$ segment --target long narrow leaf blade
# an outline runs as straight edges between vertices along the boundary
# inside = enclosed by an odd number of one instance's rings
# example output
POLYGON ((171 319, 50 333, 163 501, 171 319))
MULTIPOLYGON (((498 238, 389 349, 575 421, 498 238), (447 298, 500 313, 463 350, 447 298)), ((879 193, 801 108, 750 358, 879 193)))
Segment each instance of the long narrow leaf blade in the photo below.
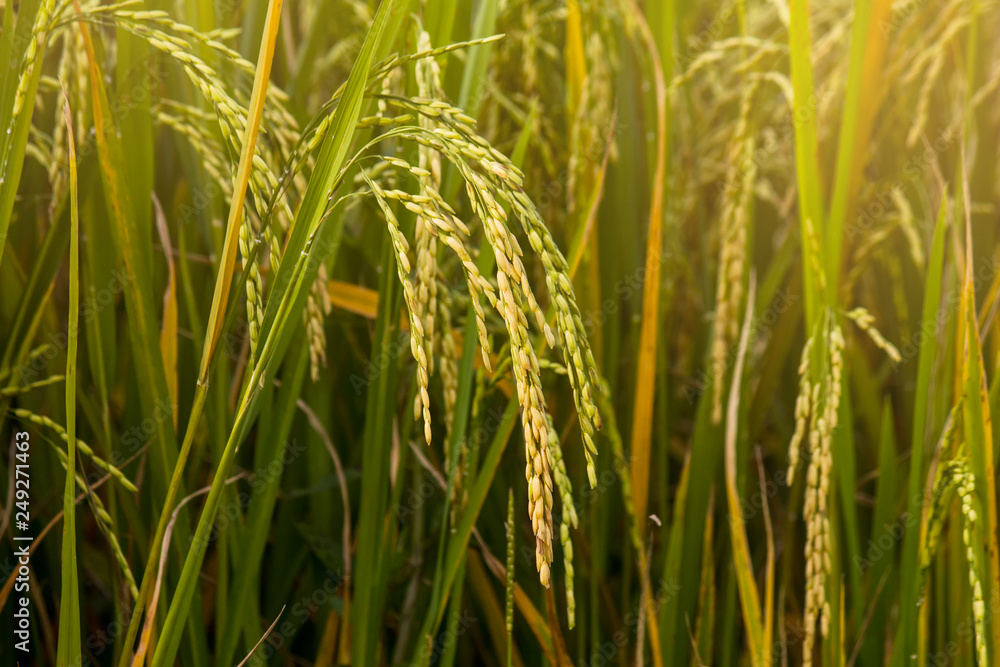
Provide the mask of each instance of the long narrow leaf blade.
POLYGON ((77 179, 76 154, 68 101, 64 107, 68 127, 70 208, 71 212, 68 339, 65 381, 67 446, 67 462, 66 479, 63 500, 63 539, 61 563, 62 569, 57 664, 61 667, 77 664, 82 652, 78 570, 76 544, 75 488, 76 440, 76 391, 79 306, 79 217, 77 201, 77 179))

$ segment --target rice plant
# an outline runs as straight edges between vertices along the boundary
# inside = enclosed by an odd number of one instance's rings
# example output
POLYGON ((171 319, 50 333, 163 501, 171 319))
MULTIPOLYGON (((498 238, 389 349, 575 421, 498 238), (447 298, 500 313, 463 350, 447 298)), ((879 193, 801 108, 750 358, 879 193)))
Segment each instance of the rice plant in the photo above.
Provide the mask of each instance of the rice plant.
POLYGON ((993 413, 999 410, 1000 196, 1000 7, 993 2, 661 0, 0 0, 0 438, 10 446, 0 458, 0 665, 755 665, 991 665, 1000 660, 1000 559, 993 413))

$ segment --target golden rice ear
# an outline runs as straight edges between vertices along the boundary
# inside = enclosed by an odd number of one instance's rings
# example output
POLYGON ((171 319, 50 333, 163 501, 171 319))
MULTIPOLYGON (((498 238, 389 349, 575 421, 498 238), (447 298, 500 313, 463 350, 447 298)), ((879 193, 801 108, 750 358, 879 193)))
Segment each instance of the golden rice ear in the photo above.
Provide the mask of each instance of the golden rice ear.
POLYGON ((414 411, 423 417, 423 432, 426 443, 430 446, 432 438, 429 389, 430 356, 424 323, 418 316, 417 293, 409 276, 411 267, 408 256, 409 246, 400 228, 398 221, 387 200, 385 191, 366 175, 366 179, 384 216, 395 253, 397 274, 402 285, 410 326, 410 348, 418 369, 418 393, 415 399, 414 411))
MULTIPOLYGON (((536 539, 539 577, 547 581, 552 558, 552 477, 547 449, 548 431, 537 358, 528 334, 527 313, 550 344, 557 342, 531 287, 519 242, 508 227, 507 205, 521 222, 533 250, 540 256, 546 275, 583 432, 584 451, 591 480, 596 478, 594 433, 601 423, 590 387, 597 373, 568 274, 568 266, 521 186, 522 176, 509 161, 475 133, 464 117, 449 105, 431 100, 386 98, 385 113, 394 104, 422 118, 420 127, 400 128, 397 136, 417 142, 420 165, 415 167, 399 157, 382 157, 385 164, 416 177, 422 192, 417 196, 401 190, 383 188, 366 173, 363 177, 377 198, 387 220, 393 219, 386 203, 393 199, 417 217, 417 283, 429 285, 410 294, 409 277, 401 274, 412 327, 418 330, 413 355, 418 358, 419 389, 414 409, 424 415, 425 430, 429 437, 429 404, 425 376, 430 374, 434 344, 426 318, 431 306, 431 265, 436 256, 429 243, 438 238, 460 258, 469 288, 485 364, 489 368, 486 326, 478 295, 483 292, 502 318, 510 340, 512 368, 522 413, 529 486, 529 510, 536 539), (445 155, 463 178, 472 208, 479 219, 496 261, 496 291, 479 273, 466 246, 467 229, 440 198, 428 157, 431 153, 445 155)), ((409 275, 409 264, 397 223, 390 222, 390 232, 397 247, 397 265, 409 275)))
POLYGON ((812 387, 809 376, 810 370, 810 360, 813 343, 813 337, 809 337, 803 348, 798 369, 799 381, 799 393, 796 399, 795 412, 795 429, 789 447, 788 470, 787 475, 789 486, 793 483, 800 455, 800 447, 807 430, 810 418, 812 399, 812 387))
POLYGON ((865 332, 876 346, 884 351, 894 363, 899 364, 902 360, 901 355, 897 348, 883 336, 879 330, 874 327, 874 316, 861 306, 845 313, 845 315, 855 323, 861 330, 865 332))
MULTIPOLYGON (((837 427, 842 386, 844 340, 835 314, 828 308, 823 317, 822 345, 814 351, 823 357, 808 413, 809 454, 803 515, 807 526, 805 546, 806 580, 803 655, 804 663, 811 664, 816 627, 819 622, 822 637, 826 639, 831 621, 827 589, 831 572, 831 551, 832 540, 829 504, 831 496, 832 449, 833 433, 837 427)), ((799 369, 809 371, 809 363, 804 358, 799 369)), ((797 414, 805 414, 805 408, 797 404, 797 414)), ((805 352, 812 353, 814 348, 808 343, 805 352)), ((793 435, 793 446, 798 444, 793 435)))
POLYGON ((565 574, 566 609, 568 625, 571 630, 575 625, 576 603, 574 589, 574 558, 572 541, 569 529, 578 527, 578 517, 573 496, 572 484, 567 472, 560 443, 551 416, 546 415, 548 426, 548 449, 550 460, 550 465, 560 498, 562 514, 559 527, 561 545, 563 552, 563 563, 565 574))
POLYGON ((975 626, 975 640, 978 664, 987 665, 986 631, 986 618, 983 585, 985 574, 984 564, 978 553, 983 543, 979 520, 980 516, 978 499, 976 495, 974 476, 964 462, 956 476, 957 492, 961 505, 961 514, 963 522, 962 535, 965 548, 969 582, 972 593, 972 607, 975 626))
POLYGON ((729 350, 738 338, 738 314, 743 297, 743 278, 746 264, 747 230, 750 208, 753 204, 753 193, 756 171, 753 160, 754 141, 750 126, 751 103, 761 80, 753 79, 743 91, 738 118, 734 127, 723 199, 720 226, 720 255, 716 293, 716 310, 713 324, 712 357, 712 375, 713 423, 720 423, 722 415, 722 399, 725 387, 725 375, 729 361, 729 350))

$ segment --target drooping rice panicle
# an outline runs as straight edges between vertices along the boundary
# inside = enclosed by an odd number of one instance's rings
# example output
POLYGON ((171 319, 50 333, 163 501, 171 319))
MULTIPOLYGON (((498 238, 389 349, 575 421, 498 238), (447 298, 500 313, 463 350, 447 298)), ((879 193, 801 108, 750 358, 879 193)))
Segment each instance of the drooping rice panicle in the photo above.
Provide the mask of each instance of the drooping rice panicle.
POLYGON ((983 591, 984 568, 976 549, 984 543, 977 531, 980 512, 979 503, 976 497, 975 479, 967 465, 963 465, 956 475, 956 493, 961 505, 961 516, 963 521, 962 536, 965 547, 969 582, 972 593, 972 609, 975 628, 975 641, 978 665, 988 665, 986 642, 986 608, 983 591))
MULTIPOLYGON (((124 488, 133 493, 137 492, 136 486, 118 468, 96 455, 92 447, 82 440, 76 439, 76 446, 80 453, 89 458, 94 466, 116 479, 124 488)), ((15 408, 11 411, 15 416, 51 430, 65 441, 68 437, 65 428, 46 416, 40 415, 23 408, 15 408)))
MULTIPOLYGON (((431 223, 427 229, 456 254, 462 265, 475 314, 478 334, 484 365, 488 371, 491 367, 485 314, 480 300, 483 294, 491 306, 497 307, 497 299, 494 288, 480 273, 465 244, 469 231, 435 190, 425 184, 426 195, 415 195, 396 189, 383 190, 383 197, 401 202, 410 211, 421 216, 426 221, 431 223)), ((418 168, 395 158, 389 158, 385 164, 412 172, 418 168)))
POLYGON ((788 48, 785 44, 775 41, 762 39, 752 36, 738 36, 714 41, 710 46, 695 57, 684 72, 678 74, 669 84, 672 91, 676 90, 695 79, 698 75, 727 57, 729 53, 744 52, 750 52, 747 60, 735 67, 734 72, 747 70, 757 61, 768 54, 778 54, 787 52, 788 48))
POLYGON ((561 519, 559 523, 560 539, 563 552, 563 561, 565 572, 566 608, 569 629, 573 629, 575 625, 576 602, 574 588, 573 545, 569 529, 578 527, 578 518, 573 497, 572 483, 569 478, 563 458, 561 446, 551 416, 547 416, 549 427, 549 443, 550 465, 561 501, 561 519))
MULTIPOLYGON (((561 338, 562 348, 567 367, 572 370, 568 375, 581 425, 588 475, 592 487, 596 486, 596 470, 593 457, 598 454, 594 438, 597 430, 601 429, 601 421, 593 396, 594 386, 600 383, 593 355, 573 289, 566 260, 555 245, 550 233, 541 221, 534 206, 521 190, 510 191, 508 201, 518 214, 533 250, 538 254, 545 269, 548 291, 556 312, 556 322, 561 338)), ((500 189, 502 197, 505 191, 500 189)))
MULTIPOLYGON (((65 144, 67 137, 65 114, 61 108, 57 108, 54 118, 54 127, 52 135, 52 151, 49 157, 48 171, 52 194, 52 199, 49 206, 49 214, 51 218, 54 214, 59 203, 68 191, 68 180, 65 167, 68 154, 65 144)), ((60 56, 57 77, 62 86, 72 86, 76 83, 71 76, 74 64, 74 51, 68 45, 73 37, 73 31, 63 33, 64 48, 60 56)))
POLYGON ((914 122, 907 135, 906 141, 908 148, 916 145, 923 133, 928 122, 929 111, 931 103, 931 97, 946 60, 946 55, 944 51, 939 51, 931 61, 924 74, 916 109, 914 122))
POLYGON ((845 316, 852 320, 863 331, 867 334, 874 344, 885 352, 894 363, 900 363, 902 359, 901 355, 897 348, 884 337, 874 325, 874 316, 863 307, 859 307, 845 313, 845 316))
POLYGON ((257 257, 257 248, 256 235, 251 218, 248 212, 244 212, 239 234, 239 247, 245 272, 247 273, 246 288, 247 301, 246 305, 250 347, 250 360, 256 359, 259 340, 259 335, 263 317, 262 293, 263 289, 257 257))
MULTIPOLYGON (((189 51, 190 46, 186 41, 159 30, 135 28, 135 32, 147 40, 150 45, 178 62, 194 85, 214 106, 220 129, 233 158, 235 169, 235 156, 239 155, 242 129, 245 124, 245 112, 241 104, 230 95, 214 68, 189 51)), ((278 191, 278 181, 269 166, 265 146, 258 142, 255 149, 249 185, 257 215, 262 220, 269 220, 268 206, 271 202, 273 193, 278 191)), ((275 215, 282 229, 286 229, 293 216, 287 200, 279 196, 274 203, 277 207, 275 215)), ((138 24, 126 23, 125 27, 133 27, 138 24)))
POLYGON ((938 466, 933 485, 926 533, 921 549, 921 559, 922 581, 926 581, 928 571, 940 541, 941 532, 946 520, 948 509, 954 497, 954 492, 957 485, 957 475, 960 463, 956 461, 948 461, 938 466))
MULTIPOLYGON (((243 58, 239 53, 222 42, 218 38, 226 38, 224 33, 205 33, 174 19, 164 10, 140 10, 141 3, 123 2, 118 4, 106 5, 94 4, 75 16, 73 20, 109 21, 143 37, 160 39, 173 44, 180 49, 192 50, 192 42, 205 47, 245 76, 252 78, 256 70, 256 65, 243 58)), ((298 140, 297 123, 286 107, 289 98, 281 88, 271 83, 268 90, 268 98, 271 103, 264 111, 271 136, 286 150, 298 140)))
POLYGON ((423 416, 425 442, 430 446, 432 439, 429 390, 428 392, 430 368, 429 357, 423 323, 417 316, 416 292, 410 277, 411 265, 408 257, 409 245, 401 231, 397 219, 390 206, 381 187, 368 178, 368 184, 384 216, 395 251, 397 274, 402 285, 410 324, 410 346, 413 357, 417 361, 418 391, 415 408, 417 413, 423 416))
POLYGON ((912 208, 900 188, 892 188, 891 195, 894 204, 898 210, 900 215, 899 224, 908 244, 914 265, 921 268, 925 267, 925 259, 922 241, 920 240, 912 208))
MULTIPOLYGON (((437 257, 438 239, 430 228, 432 223, 419 212, 416 216, 416 230, 415 234, 416 260, 417 318, 423 321, 429 348, 432 352, 429 362, 429 372, 434 373, 434 360, 433 351, 439 348, 435 324, 437 308, 437 257)), ((427 175, 420 178, 422 194, 428 189, 439 190, 441 181, 441 164, 439 154, 423 146, 418 146, 419 170, 427 175)), ((417 86, 420 95, 428 98, 440 95, 440 70, 435 60, 428 59, 417 62, 415 67, 417 86)), ((417 49, 425 51, 430 49, 430 37, 426 31, 421 31, 417 49)), ((429 118, 421 118, 421 126, 429 130, 433 128, 429 118)))
POLYGON ((806 571, 805 634, 803 646, 803 664, 811 665, 817 621, 824 639, 828 636, 830 623, 830 605, 826 595, 831 568, 831 531, 828 506, 831 492, 832 446, 833 433, 837 426, 842 383, 844 338, 832 312, 827 311, 824 317, 824 365, 821 383, 814 388, 809 428, 809 455, 804 508, 803 512, 807 526, 805 551, 806 571))
POLYGON ((721 223, 720 256, 712 348, 713 422, 719 423, 722 416, 722 405, 729 348, 738 338, 738 314, 743 295, 743 277, 746 261, 747 227, 749 223, 749 207, 752 203, 755 168, 753 156, 755 142, 750 128, 752 103, 757 87, 756 80, 744 90, 730 151, 730 163, 725 185, 720 191, 724 203, 721 223))
POLYGON ((227 176, 229 168, 220 161, 219 156, 222 151, 215 140, 206 133, 200 131, 198 125, 183 117, 164 110, 155 112, 156 121, 185 137, 201 158, 203 167, 214 183, 218 185, 224 197, 231 196, 232 186, 231 177, 227 176))
MULTIPOLYGON (((55 0, 42 0, 38 7, 36 16, 24 55, 17 68, 17 79, 18 83, 15 89, 11 109, 11 120, 5 131, 8 136, 12 134, 14 129, 25 110, 25 105, 29 102, 26 98, 35 67, 39 66, 53 18, 56 3, 55 0)), ((12 148, 11 141, 5 141, 3 154, 0 158, 0 178, 7 174, 12 148)))
MULTIPOLYGON (((975 632, 975 644, 978 664, 987 664, 986 647, 986 613, 982 579, 983 565, 977 553, 977 545, 982 545, 982 540, 977 538, 980 505, 976 495, 974 478, 964 457, 940 463, 936 472, 932 489, 926 531, 920 550, 920 567, 921 595, 925 595, 923 588, 926 584, 931 563, 941 541, 941 534, 953 500, 959 501, 962 524, 962 534, 970 588, 972 595, 972 609, 975 632)), ((942 440, 946 443, 951 441, 953 433, 946 433, 942 440)), ((953 432, 956 421, 951 421, 947 431, 953 432)))
POLYGON ((536 565, 541 583, 549 587, 552 557, 552 477, 549 463, 548 440, 548 425, 536 354, 528 336, 520 272, 513 259, 516 255, 514 245, 504 223, 506 215, 482 180, 472 172, 468 172, 467 186, 474 210, 482 221, 485 234, 494 249, 497 261, 498 309, 506 327, 509 338, 512 367, 522 414, 526 464, 525 475, 528 482, 529 512, 536 541, 536 565))
MULTIPOLYGON (((99 495, 92 490, 83 476, 74 471, 76 485, 86 496, 91 507, 100 531, 107 541, 117 564, 123 575, 133 600, 138 599, 138 589, 135 579, 114 528, 114 523, 99 495)), ((70 464, 66 452, 57 447, 56 451, 62 465, 69 471, 75 469, 70 464)), ((78 447, 81 442, 77 441, 78 447)))
POLYGON ((325 265, 321 265, 316 278, 310 288, 305 315, 307 332, 308 331, 312 354, 311 359, 311 375, 314 382, 319 378, 321 368, 326 367, 326 335, 324 323, 332 308, 327 287, 328 281, 325 265))
POLYGON ((798 368, 799 382, 799 390, 795 405, 795 429, 789 447, 789 459, 787 475, 789 485, 793 483, 799 460, 801 444, 805 436, 808 426, 811 422, 812 398, 812 386, 809 379, 813 337, 809 337, 803 348, 798 368))
POLYGON ((6 387, 0 388, 0 396, 5 397, 16 396, 24 394, 40 388, 50 386, 65 381, 65 376, 61 374, 45 377, 44 379, 20 385, 16 384, 6 387))
MULTIPOLYGON (((139 18, 121 24, 144 38, 153 46, 178 61, 192 82, 214 106, 222 134, 233 155, 239 155, 241 129, 245 123, 245 113, 241 105, 229 95, 214 69, 188 50, 189 44, 183 39, 165 32, 160 25, 148 26, 143 21, 163 22, 162 17, 140 14, 139 18)), ((294 215, 284 192, 269 165, 274 159, 260 141, 253 159, 249 187, 258 218, 266 223, 272 219, 271 205, 276 207, 273 217, 284 235, 294 215)), ((327 291, 325 269, 321 267, 304 313, 310 343, 311 375, 315 380, 325 364, 326 344, 323 322, 330 309, 327 291)), ((263 284, 259 279, 259 268, 252 265, 248 282, 248 310, 252 338, 255 318, 259 320, 262 309, 263 284)), ((282 128, 287 151, 299 138, 294 122, 288 114, 280 108, 272 126, 282 128)), ((270 254, 272 272, 276 273, 280 260, 281 244, 274 230, 267 224, 264 233, 270 254)), ((253 66, 239 59, 223 45, 209 40, 206 44, 239 65, 247 73, 253 73, 253 66)), ((168 20, 169 29, 190 36, 192 29, 168 20)), ((248 252, 254 235, 243 229, 240 240, 248 252)), ((116 18, 122 19, 130 16, 119 13, 116 18)))
POLYGON ((536 541, 536 565, 541 583, 549 587, 552 556, 552 480, 549 463, 548 440, 548 428, 536 356, 527 335, 527 324, 519 297, 512 288, 506 273, 502 271, 498 273, 499 300, 501 305, 501 314, 506 324, 511 343, 511 356, 519 403, 522 407, 522 427, 524 432, 526 465, 525 474, 528 484, 529 513, 536 541))

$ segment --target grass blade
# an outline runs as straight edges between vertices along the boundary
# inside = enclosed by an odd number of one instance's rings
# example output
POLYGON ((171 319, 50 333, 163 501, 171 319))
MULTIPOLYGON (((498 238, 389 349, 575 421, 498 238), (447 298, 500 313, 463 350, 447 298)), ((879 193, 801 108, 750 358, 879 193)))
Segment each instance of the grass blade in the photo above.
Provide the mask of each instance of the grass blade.
POLYGON ((241 152, 229 212, 221 263, 213 297, 213 305, 209 316, 207 336, 208 343, 203 352, 199 376, 202 382, 207 380, 209 366, 221 333, 237 256, 239 231, 250 174, 266 98, 275 42, 277 38, 281 14, 282 0, 270 0, 261 43, 261 47, 247 119, 241 146, 241 152))
MULTIPOLYGON (((907 511, 909 516, 920 516, 922 508, 922 493, 926 478, 924 459, 928 448, 929 413, 928 408, 932 383, 932 373, 935 355, 940 346, 940 329, 938 315, 942 300, 947 223, 947 200, 942 198, 934 231, 924 291, 924 300, 921 321, 929 330, 925 330, 920 346, 914 403, 909 476, 907 486, 907 511)), ((919 545, 919 530, 907 530, 904 538, 901 569, 901 605, 898 638, 894 644, 894 663, 916 653, 915 615, 917 611, 916 585, 919 545)))
MULTIPOLYGON (((806 257, 808 253, 809 225, 818 227, 823 219, 822 195, 819 175, 816 107, 811 56, 810 14, 808 0, 791 0, 789 37, 792 81, 794 93, 793 109, 795 142, 795 156, 801 235, 804 259, 803 266, 806 297, 806 324, 808 333, 814 332, 820 313, 820 304, 827 302, 820 288, 821 280, 806 257)), ((817 228, 817 234, 822 237, 822 230, 817 228)))
POLYGON ((6 128, 6 132, 0 132, 0 263, 3 256, 16 195, 20 182, 34 107, 33 101, 36 96, 42 69, 40 64, 44 51, 49 23, 55 2, 51 0, 28 0, 20 4, 16 26, 13 20, 12 3, 5 3, 3 62, 10 65, 5 73, 0 110, 0 128, 6 128), (15 62, 20 64, 17 68, 12 67, 15 62))
POLYGON ((755 664, 767 665, 771 663, 769 638, 764 636, 764 626, 761 615, 760 599, 754 576, 754 570, 749 550, 737 482, 736 444, 739 421, 739 402, 741 391, 743 367, 745 362, 750 331, 751 317, 754 311, 755 279, 751 276, 747 307, 728 402, 726 417, 725 452, 726 492, 729 517, 730 536, 733 548, 733 557, 750 652, 755 664))
POLYGON ((667 89, 658 49, 653 35, 640 10, 633 2, 632 9, 640 30, 644 46, 650 58, 656 94, 656 161, 653 177, 645 262, 645 284, 643 292, 642 327, 639 342, 639 355, 632 428, 630 464, 635 515, 641 533, 645 533, 645 520, 648 500, 649 472, 653 419, 653 407, 659 324, 660 271, 662 262, 662 249, 663 203, 666 173, 666 159, 668 123, 667 89))
POLYGON ((68 135, 71 226, 70 255, 68 337, 65 390, 66 397, 67 441, 67 465, 63 504, 62 581, 60 598, 59 637, 57 662, 61 667, 76 664, 80 658, 82 649, 78 570, 76 546, 77 539, 75 505, 76 421, 77 347, 78 339, 80 270, 79 265, 79 216, 77 200, 77 176, 75 144, 72 127, 72 120, 67 99, 63 107, 66 118, 68 135))
MULTIPOLYGON (((151 562, 155 562, 158 544, 163 538, 176 495, 180 489, 180 480, 193 434, 201 414, 211 361, 220 337, 235 265, 239 228, 243 213, 244 196, 248 187, 251 165, 264 106, 280 16, 282 0, 270 1, 247 119, 226 230, 226 237, 206 333, 207 344, 203 347, 197 392, 181 454, 177 461, 165 504, 162 510, 152 553, 151 562)), ((180 629, 170 622, 180 613, 176 605, 178 599, 190 604, 193 588, 185 589, 183 576, 178 585, 178 593, 172 602, 153 660, 155 665, 160 655, 169 655, 167 661, 171 663, 180 640, 180 629)), ((192 552, 188 552, 184 572, 188 573, 192 552)), ((147 564, 147 572, 142 587, 146 589, 151 567, 147 564)), ((206 518, 203 514, 199 528, 206 518)))
MULTIPOLYGON (((962 306, 965 317, 965 355, 962 371, 965 398, 963 420, 965 438, 977 493, 985 513, 984 531, 985 537, 983 548, 987 562, 983 565, 986 588, 984 596, 993 611, 1000 605, 1000 553, 997 530, 997 505, 991 419, 989 401, 976 316, 971 247, 971 233, 967 224, 967 271, 963 289, 962 306)), ((987 634, 987 654, 991 661, 996 659, 1000 637, 1000 614, 991 612, 987 634)), ((981 612, 976 611, 976 620, 980 621, 981 612)))

